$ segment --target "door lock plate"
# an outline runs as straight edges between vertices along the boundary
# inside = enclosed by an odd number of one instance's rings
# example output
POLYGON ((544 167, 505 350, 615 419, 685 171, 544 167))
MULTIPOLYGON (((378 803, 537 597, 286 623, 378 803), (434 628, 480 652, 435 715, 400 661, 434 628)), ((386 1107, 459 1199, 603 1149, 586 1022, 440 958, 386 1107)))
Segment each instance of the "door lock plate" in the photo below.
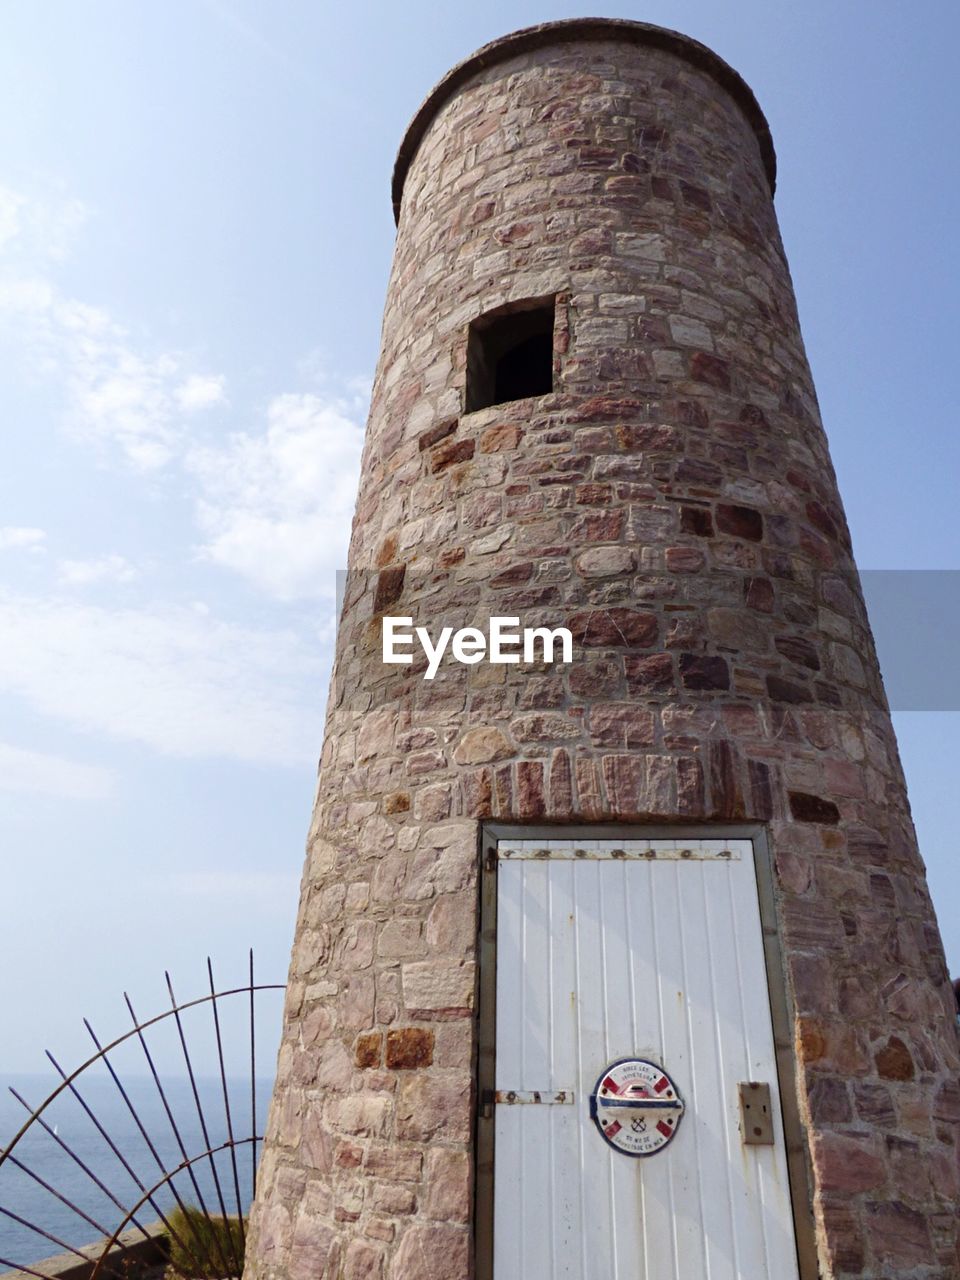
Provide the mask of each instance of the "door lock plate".
POLYGON ((742 1082, 737 1085, 740 1110, 740 1129, 744 1145, 774 1145, 774 1131, 770 1088, 768 1084, 756 1082, 742 1082))

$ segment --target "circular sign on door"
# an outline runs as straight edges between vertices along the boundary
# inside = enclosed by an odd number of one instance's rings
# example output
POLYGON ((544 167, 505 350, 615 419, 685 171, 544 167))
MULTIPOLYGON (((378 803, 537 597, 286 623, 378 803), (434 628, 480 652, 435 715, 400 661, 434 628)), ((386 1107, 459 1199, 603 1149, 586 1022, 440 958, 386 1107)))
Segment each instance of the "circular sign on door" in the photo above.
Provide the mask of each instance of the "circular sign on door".
POLYGON ((650 1156, 660 1151, 674 1138, 684 1111, 684 1104, 672 1079, 660 1066, 648 1060, 629 1058, 612 1063, 601 1075, 590 1098, 590 1113, 604 1139, 619 1152, 631 1156, 650 1156))

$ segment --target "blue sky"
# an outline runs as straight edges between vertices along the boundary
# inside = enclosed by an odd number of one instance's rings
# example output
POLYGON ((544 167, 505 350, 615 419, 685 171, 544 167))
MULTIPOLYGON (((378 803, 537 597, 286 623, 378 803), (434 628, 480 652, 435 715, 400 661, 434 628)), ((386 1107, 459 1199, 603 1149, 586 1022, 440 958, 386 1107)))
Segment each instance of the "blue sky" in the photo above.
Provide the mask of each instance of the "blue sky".
MULTIPOLYGON (((344 5, 288 0, 269 6, 242 0, 77 0, 72 5, 5 0, 0 58, 0 401, 4 446, 0 480, 0 1073, 33 1069, 47 1044, 70 1061, 82 1050, 81 1012, 110 1031, 121 1026, 124 986, 143 1010, 162 1005, 165 966, 184 995, 200 989, 208 952, 226 978, 239 976, 251 944, 264 977, 284 978, 331 658, 334 571, 344 562, 365 409, 393 240, 388 178, 404 125, 435 80, 480 43, 523 25, 584 12, 571 3, 344 5)), ((645 7, 608 3, 603 12, 673 26, 709 44, 743 74, 769 117, 780 161, 778 209, 821 403, 862 569, 960 569, 955 497, 960 445, 955 427, 958 8, 931 0, 912 24, 902 4, 651 1, 645 7)), ((949 807, 960 758, 958 713, 899 713, 896 721, 922 843, 953 967, 960 970, 956 859, 949 807)))

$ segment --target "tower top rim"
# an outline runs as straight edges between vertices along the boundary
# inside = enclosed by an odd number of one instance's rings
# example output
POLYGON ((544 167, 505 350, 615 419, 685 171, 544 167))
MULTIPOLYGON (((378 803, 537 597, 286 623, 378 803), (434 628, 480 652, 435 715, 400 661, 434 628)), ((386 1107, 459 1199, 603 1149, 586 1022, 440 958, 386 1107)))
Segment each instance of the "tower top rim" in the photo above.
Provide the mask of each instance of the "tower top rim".
POLYGON ((444 104, 476 73, 516 55, 550 45, 605 40, 618 40, 666 50, 710 74, 739 105, 755 133, 772 196, 776 185, 776 157, 768 122, 752 90, 740 74, 710 48, 691 37, 661 26, 626 19, 604 18, 573 18, 544 23, 520 29, 486 44, 458 63, 435 85, 415 113, 400 144, 393 172, 392 189, 394 216, 398 223, 406 175, 418 148, 433 118, 444 104))

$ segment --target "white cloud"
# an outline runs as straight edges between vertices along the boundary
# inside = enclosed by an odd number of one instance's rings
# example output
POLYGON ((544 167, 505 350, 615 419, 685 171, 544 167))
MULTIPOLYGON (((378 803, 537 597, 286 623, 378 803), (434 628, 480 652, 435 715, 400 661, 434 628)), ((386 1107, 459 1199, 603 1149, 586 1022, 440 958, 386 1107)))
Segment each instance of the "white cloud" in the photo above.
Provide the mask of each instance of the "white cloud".
POLYGON ((32 551, 42 550, 46 539, 45 531, 40 528, 21 526, 0 527, 0 551, 11 549, 24 549, 32 551))
MULTIPOLYGON (((104 446, 115 446, 135 470, 152 471, 167 464, 175 455, 183 434, 183 409, 178 398, 180 391, 191 386, 191 378, 182 379, 182 356, 170 352, 146 356, 133 349, 126 331, 102 310, 62 296, 47 279, 21 277, 0 283, 0 320, 6 320, 11 339, 23 341, 32 360, 46 377, 60 381, 65 393, 66 425, 74 434, 104 446)), ((198 392, 187 391, 188 399, 198 392)))
POLYGON ((181 409, 191 412, 225 402, 225 378, 221 376, 212 376, 192 375, 177 388, 175 394, 177 402, 181 409))
POLYGON ((321 742, 320 693, 326 663, 289 631, 247 628, 199 615, 189 607, 115 610, 62 601, 0 594, 0 691, 23 697, 33 709, 78 728, 145 745, 163 753, 183 757, 215 757, 299 767, 315 759, 321 742))
POLYGON ((297 361, 297 371, 301 381, 329 399, 333 399, 351 417, 365 418, 369 404, 372 387, 372 377, 357 375, 346 378, 332 370, 327 352, 322 347, 313 347, 297 361))
POLYGON ((7 187, 0 187, 0 250, 14 241, 19 234, 21 225, 20 212, 25 197, 7 187))
POLYGON ((0 185, 0 249, 8 256, 14 255, 24 259, 60 261, 66 256, 79 231, 89 217, 89 208, 78 198, 68 198, 59 193, 28 197, 22 193, 0 185))
POLYGON ((58 565, 59 580, 66 585, 80 587, 100 582, 124 583, 129 582, 136 578, 137 572, 127 559, 115 553, 93 559, 83 560, 61 560, 58 565))
POLYGON ((82 800, 107 798, 113 791, 113 776, 110 771, 99 767, 82 764, 50 754, 36 752, 0 742, 0 791, 42 794, 82 800))
POLYGON ((55 210, 0 187, 0 247, 4 252, 4 272, 0 280, 0 321, 5 322, 9 338, 20 345, 46 379, 59 383, 64 391, 66 426, 76 435, 116 449, 134 469, 147 473, 172 461, 184 439, 184 416, 224 400, 224 380, 220 375, 199 374, 186 367, 189 363, 180 352, 140 350, 126 329, 102 309, 62 294, 50 275, 49 260, 64 257, 67 243, 87 212, 77 201, 66 201, 55 210))
POLYGON ((287 394, 276 397, 269 406, 266 431, 260 435, 234 434, 223 448, 196 449, 187 456, 187 466, 200 482, 203 495, 198 505, 198 522, 207 539, 201 552, 206 558, 243 575, 260 589, 281 600, 333 595, 335 570, 345 565, 364 433, 355 402, 309 394, 287 394))
POLYGON ((68 424, 76 434, 102 444, 114 444, 136 470, 149 471, 163 466, 173 458, 181 435, 179 419, 175 411, 175 388, 180 368, 178 357, 166 352, 149 359, 130 349, 123 329, 98 310, 69 300, 56 302, 48 312, 54 358, 64 375, 68 401, 68 424))
MULTIPOLYGON (((268 405, 264 427, 231 434, 222 445, 201 447, 191 444, 187 423, 196 414, 227 403, 225 377, 192 370, 183 355, 174 351, 145 352, 104 309, 62 295, 46 268, 28 257, 0 279, 0 319, 14 340, 22 342, 47 381, 64 391, 66 425, 78 436, 119 453, 133 469, 146 474, 171 465, 182 466, 194 485, 201 559, 237 573, 276 601, 333 598, 336 570, 345 566, 363 439, 362 425, 370 390, 368 380, 333 378, 316 350, 302 363, 314 389, 307 393, 278 395, 268 405)), ((88 561, 64 560, 60 566, 60 582, 70 586, 129 581, 134 569, 120 556, 88 561)), ((22 228, 40 216, 32 203, 0 188, 0 238, 22 239, 22 228)))

